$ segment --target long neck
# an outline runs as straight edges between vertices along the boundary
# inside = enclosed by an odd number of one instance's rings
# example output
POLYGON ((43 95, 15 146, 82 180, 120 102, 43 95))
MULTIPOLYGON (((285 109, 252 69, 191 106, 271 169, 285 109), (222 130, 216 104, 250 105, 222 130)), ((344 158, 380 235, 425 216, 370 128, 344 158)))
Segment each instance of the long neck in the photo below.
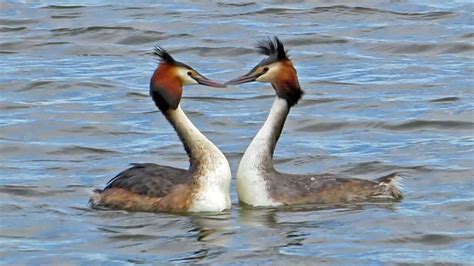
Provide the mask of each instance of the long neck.
POLYGON ((244 161, 253 161, 252 165, 259 165, 259 168, 268 169, 273 169, 273 155, 276 145, 281 133, 290 109, 287 101, 277 96, 274 101, 269 114, 264 124, 252 141, 244 155, 248 160, 244 161))
POLYGON ((190 168, 197 168, 204 167, 207 165, 212 164, 212 160, 224 158, 224 156, 221 151, 198 130, 185 114, 179 104, 176 109, 169 109, 163 113, 175 129, 190 159, 190 168))

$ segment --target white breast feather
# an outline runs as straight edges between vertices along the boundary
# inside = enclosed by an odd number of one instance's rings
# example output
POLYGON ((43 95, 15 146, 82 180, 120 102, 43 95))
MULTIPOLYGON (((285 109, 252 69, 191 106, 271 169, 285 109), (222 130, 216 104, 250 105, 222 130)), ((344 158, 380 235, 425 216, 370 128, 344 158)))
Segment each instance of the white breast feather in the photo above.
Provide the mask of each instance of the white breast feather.
POLYGON ((230 191, 231 173, 229 164, 222 153, 220 157, 213 160, 213 164, 207 171, 205 178, 201 178, 200 190, 198 192, 195 196, 189 211, 194 212, 218 212, 231 208, 230 191))
POLYGON ((281 204, 271 199, 268 193, 267 187, 261 171, 261 164, 260 166, 261 159, 258 158, 259 151, 258 146, 259 148, 258 140, 254 140, 246 151, 239 165, 237 176, 237 190, 240 201, 252 206, 276 206, 281 204))

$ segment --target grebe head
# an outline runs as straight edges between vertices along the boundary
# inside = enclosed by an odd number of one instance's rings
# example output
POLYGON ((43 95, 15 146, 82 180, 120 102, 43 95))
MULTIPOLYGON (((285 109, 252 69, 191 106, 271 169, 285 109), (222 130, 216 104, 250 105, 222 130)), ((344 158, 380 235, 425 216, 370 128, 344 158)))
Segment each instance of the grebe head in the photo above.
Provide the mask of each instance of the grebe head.
POLYGON ((273 40, 269 39, 265 41, 261 41, 256 45, 260 53, 268 56, 255 66, 251 71, 244 75, 226 82, 225 85, 234 85, 256 81, 260 82, 271 83, 277 94, 280 98, 286 99, 289 105, 291 106, 295 105, 304 93, 300 87, 297 75, 297 72, 286 51, 281 41, 275 36, 273 40))
POLYGON ((175 109, 177 108, 180 102, 184 85, 202 84, 207 86, 223 88, 225 85, 209 79, 201 74, 190 66, 176 60, 164 49, 158 46, 155 47, 154 55, 157 56, 160 61, 159 65, 151 78, 150 85, 150 92, 157 106, 162 110, 166 110, 170 108, 175 109))

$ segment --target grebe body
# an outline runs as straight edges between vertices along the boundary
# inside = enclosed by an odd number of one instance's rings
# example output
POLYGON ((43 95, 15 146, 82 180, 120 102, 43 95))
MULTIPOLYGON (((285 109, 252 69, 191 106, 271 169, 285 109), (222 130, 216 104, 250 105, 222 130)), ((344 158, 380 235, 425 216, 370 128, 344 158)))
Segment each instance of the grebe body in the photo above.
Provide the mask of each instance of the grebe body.
POLYGON ((274 206, 318 203, 325 204, 361 201, 384 200, 398 200, 402 198, 398 176, 395 172, 379 178, 373 181, 339 176, 331 174, 313 174, 301 175, 282 173, 275 169, 273 163, 273 156, 275 148, 290 110, 302 98, 303 92, 299 84, 296 71, 285 50, 281 41, 277 37, 267 42, 260 42, 258 48, 261 53, 268 56, 258 64, 247 74, 227 82, 225 84, 239 84, 256 81, 270 83, 275 90, 276 96, 266 121, 246 150, 240 162, 237 173, 237 191, 241 202, 253 206, 274 206))
POLYGON ((109 181, 104 189, 96 190, 90 201, 91 207, 103 207, 136 211, 196 212, 218 212, 231 208, 230 193, 231 174, 229 164, 223 153, 197 129, 182 110, 180 105, 183 85, 200 84, 215 87, 224 87, 224 85, 208 79, 189 66, 177 61, 164 49, 156 46, 155 54, 161 61, 150 80, 150 94, 155 104, 174 128, 183 144, 190 161, 189 169, 182 169, 150 163, 136 164, 120 173, 109 181))

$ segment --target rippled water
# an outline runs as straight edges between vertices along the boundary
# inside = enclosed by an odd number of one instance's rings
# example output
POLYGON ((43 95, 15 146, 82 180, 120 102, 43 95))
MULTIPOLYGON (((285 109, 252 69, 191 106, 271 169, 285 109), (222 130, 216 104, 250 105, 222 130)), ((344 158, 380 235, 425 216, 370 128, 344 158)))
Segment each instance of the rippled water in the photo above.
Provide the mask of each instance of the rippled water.
MULTIPOLYGON (((99 1, 70 2, 66 1, 4 1, 0 3, 0 242, 0 263, 7 264, 145 263, 168 262, 289 264, 296 263, 352 264, 409 263, 472 263, 474 250, 473 129, 473 20, 474 6, 471 1, 361 1, 357 4, 335 1, 218 2, 196 1, 153 1, 128 4, 99 1), (147 96, 149 78, 157 62, 150 54, 156 42, 168 49, 174 56, 213 78, 224 81, 246 72, 262 58, 252 48, 256 41, 276 34, 285 42, 297 67, 301 84, 306 92, 303 100, 292 111, 276 152, 277 169, 300 173, 324 171, 371 179, 392 171, 404 171, 405 198, 401 203, 385 204, 346 205, 335 208, 320 206, 274 209, 248 209, 239 206, 234 184, 232 188, 233 210, 222 214, 183 216, 179 215, 92 210, 86 205, 92 188, 101 188, 108 179, 133 162, 151 162, 186 167, 187 160, 177 137, 147 96)), ((220 89, 195 86, 186 88, 183 108, 199 128, 226 153, 234 173, 242 153, 264 120, 272 102, 273 91, 268 85, 251 84, 220 89)))

